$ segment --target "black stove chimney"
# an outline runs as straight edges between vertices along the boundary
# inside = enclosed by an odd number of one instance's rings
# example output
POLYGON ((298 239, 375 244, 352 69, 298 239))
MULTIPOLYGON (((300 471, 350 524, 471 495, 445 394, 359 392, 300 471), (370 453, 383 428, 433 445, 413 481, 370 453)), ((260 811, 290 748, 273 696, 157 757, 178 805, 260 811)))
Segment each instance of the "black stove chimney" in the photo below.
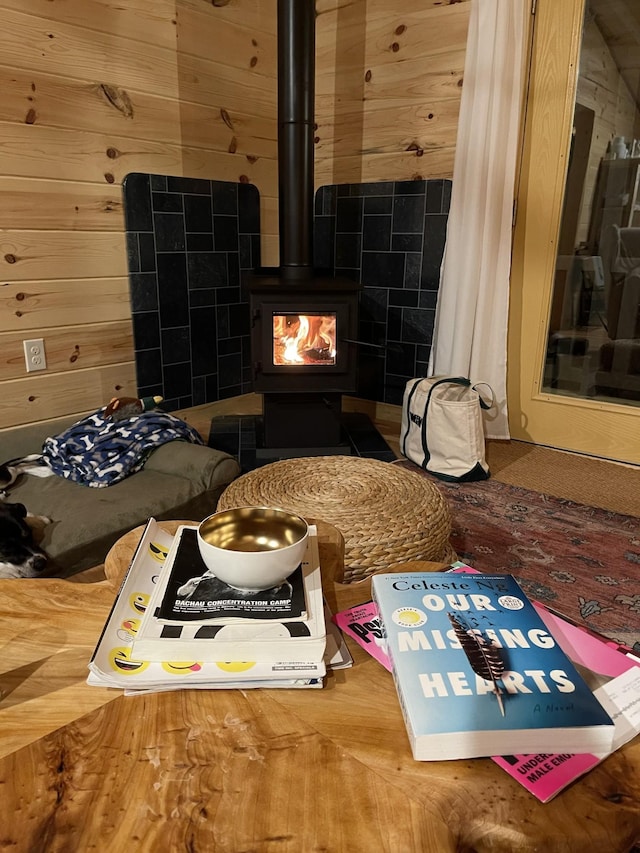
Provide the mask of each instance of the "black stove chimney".
POLYGON ((277 10, 278 80, 278 156, 280 269, 282 278, 294 281, 310 277, 312 272, 313 256, 314 139, 315 63, 315 0, 278 0, 277 10))
POLYGON ((254 269, 247 279, 251 325, 251 342, 254 391, 263 393, 263 413, 256 442, 256 458, 272 460, 289 456, 350 453, 350 445, 344 440, 341 419, 341 394, 356 391, 355 339, 357 335, 357 312, 359 284, 346 278, 339 278, 313 269, 315 92, 315 0, 277 0, 278 106, 278 178, 280 267, 254 269), (313 316, 335 323, 335 345, 333 351, 311 347, 303 358, 282 361, 276 357, 276 320, 283 320, 297 330, 313 316))

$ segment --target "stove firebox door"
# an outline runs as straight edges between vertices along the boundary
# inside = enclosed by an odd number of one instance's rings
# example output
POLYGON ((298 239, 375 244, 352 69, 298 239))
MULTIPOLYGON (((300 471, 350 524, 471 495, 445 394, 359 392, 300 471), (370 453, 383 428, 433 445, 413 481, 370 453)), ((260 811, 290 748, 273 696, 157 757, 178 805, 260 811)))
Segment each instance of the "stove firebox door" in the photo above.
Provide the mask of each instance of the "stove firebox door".
POLYGON ((357 303, 328 301, 308 298, 288 301, 265 299, 255 303, 251 313, 252 325, 252 355, 254 371, 254 391, 261 392, 299 393, 334 392, 353 393, 356 389, 356 350, 353 341, 357 334, 356 317, 357 303))

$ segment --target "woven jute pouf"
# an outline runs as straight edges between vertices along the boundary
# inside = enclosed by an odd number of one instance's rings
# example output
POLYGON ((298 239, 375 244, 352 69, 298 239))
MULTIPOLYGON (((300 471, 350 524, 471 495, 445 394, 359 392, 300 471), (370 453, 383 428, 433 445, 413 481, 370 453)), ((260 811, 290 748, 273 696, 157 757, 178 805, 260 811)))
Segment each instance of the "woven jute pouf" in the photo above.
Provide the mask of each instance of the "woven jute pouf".
POLYGON ((216 509, 223 510, 241 506, 267 506, 276 507, 333 524, 342 534, 345 541, 345 582, 353 582, 395 563, 417 560, 447 562, 456 557, 450 545, 451 521, 449 508, 437 487, 419 474, 386 462, 358 457, 340 456, 319 456, 295 458, 270 463, 234 480, 221 495, 216 509))

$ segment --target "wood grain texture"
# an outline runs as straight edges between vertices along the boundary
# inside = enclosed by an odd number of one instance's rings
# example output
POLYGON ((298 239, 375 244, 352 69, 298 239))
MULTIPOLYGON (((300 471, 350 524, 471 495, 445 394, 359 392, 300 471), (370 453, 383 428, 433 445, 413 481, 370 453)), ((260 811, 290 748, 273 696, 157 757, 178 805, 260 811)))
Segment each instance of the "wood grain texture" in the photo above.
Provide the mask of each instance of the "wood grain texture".
MULTIPOLYGON (((161 0, 151 8, 138 0, 52 3, 41 0, 0 3, 5 24, 1 35, 0 83, 6 96, 0 108, 0 140, 3 150, 0 202, 0 260, 6 277, 0 295, 0 334, 35 329, 58 340, 57 329, 86 324, 130 320, 121 182, 129 171, 138 171, 236 181, 251 180, 275 200, 277 179, 275 129, 275 5, 246 0, 240 10, 188 0, 161 0)), ((0 383, 6 405, 0 415, 0 427, 42 419, 44 379, 11 370, 0 383)), ((77 383, 51 365, 46 376, 62 414, 91 408, 96 389, 106 388, 102 372, 109 367, 114 355, 95 361, 103 342, 96 340, 91 359, 97 370, 90 381, 77 383)), ((114 381, 122 389, 135 381, 129 366, 114 381)), ((131 366, 134 357, 131 336, 119 360, 131 366)), ((268 234, 277 234, 277 217, 267 212, 268 234)), ((266 236, 264 261, 275 241, 266 236)), ((20 366, 13 348, 9 358, 20 366)))
POLYGON ((320 13, 317 20, 317 44, 316 119, 318 126, 316 153, 316 180, 319 184, 451 176, 468 24, 469 4, 404 6, 373 3, 330 3, 319 5, 320 13), (454 128, 445 123, 434 133, 440 102, 446 103, 446 112, 453 118, 454 128))
POLYGON ((0 229, 25 230, 90 231, 122 231, 124 227, 124 211, 120 187, 115 188, 105 184, 82 184, 65 181, 45 180, 5 176, 0 179, 0 229))
POLYGON ((256 104, 257 115, 245 111, 253 106, 245 101, 244 110, 226 108, 232 128, 223 119, 221 113, 227 94, 222 104, 212 99, 205 103, 181 102, 177 97, 146 93, 105 82, 88 85, 84 81, 42 73, 37 74, 0 67, 0 81, 4 96, 0 104, 0 120, 15 123, 119 135, 150 140, 160 139, 174 144, 228 151, 231 138, 236 138, 236 150, 242 154, 275 157, 276 141, 276 120, 269 106, 261 101, 256 104))
POLYGON ((470 7, 464 2, 448 6, 442 5, 428 8, 426 4, 416 4, 412 7, 396 4, 391 8, 386 4, 360 3, 344 4, 338 9, 320 13, 317 26, 316 53, 319 78, 330 74, 335 60, 335 46, 338 39, 345 48, 337 59, 343 72, 362 71, 361 55, 364 51, 367 66, 371 63, 381 66, 409 60, 419 56, 427 63, 438 54, 446 56, 457 50, 465 51, 470 7), (360 37, 364 30, 366 38, 360 37))
POLYGON ((344 102, 325 123, 318 122, 316 149, 316 156, 326 156, 332 148, 362 145, 362 139, 356 140, 352 127, 362 125, 365 139, 375 139, 377 151, 392 151, 417 141, 424 149, 450 144, 452 132, 457 128, 459 109, 459 98, 455 98, 408 105, 400 99, 390 99, 382 104, 375 101, 368 101, 358 109, 344 102), (339 130, 344 136, 337 135, 335 121, 339 123, 339 130), (406 127, 407 135, 403 136, 397 131, 406 127), (389 122, 389 113, 395 117, 395 123, 389 122))
POLYGON ((336 156, 332 160, 320 161, 316 169, 316 176, 323 184, 387 181, 391 173, 402 175, 397 180, 424 180, 428 178, 445 178, 450 177, 455 155, 455 145, 427 152, 429 156, 424 156, 424 149, 412 150, 399 150, 394 153, 380 153, 370 150, 366 159, 354 155, 336 156), (359 176, 356 181, 354 174, 359 176))
MULTIPOLYGON (((130 320, 113 323, 98 323, 82 326, 64 326, 46 333, 45 352, 48 372, 61 372, 78 370, 119 363, 129 356, 132 346, 132 329, 130 320)), ((24 354, 22 342, 26 331, 22 330, 18 332, 0 333, 0 380, 22 377, 24 371, 24 354)), ((29 338, 44 337, 44 329, 29 329, 29 338)))
POLYGON ((83 278, 62 280, 38 281, 0 282, 0 302, 4 329, 9 330, 24 330, 48 327, 49 323, 56 327, 94 322, 98 316, 104 323, 131 319, 128 278, 123 276, 111 278, 83 278))
POLYGON ((245 155, 234 154, 205 147, 194 147, 166 142, 162 137, 151 140, 81 131, 77 131, 13 123, 2 128, 4 144, 3 168, 4 174, 20 177, 27 171, 35 178, 73 180, 103 184, 121 183, 129 172, 146 172, 155 170, 157 174, 194 177, 238 182, 243 175, 251 183, 260 183, 263 178, 275 173, 276 164, 265 159, 251 163, 245 155))
MULTIPOLYGON (((540 853, 626 853, 640 837, 640 738, 632 742, 548 804, 540 804, 488 759, 448 762, 415 762, 411 755, 391 675, 356 644, 349 642, 355 666, 329 675, 323 690, 252 690, 188 691, 124 698, 119 691, 86 686, 86 666, 116 591, 110 580, 84 585, 54 580, 0 581, 0 643, 5 651, 0 666, 0 786, 0 816, 3 844, 17 851, 94 849, 260 851, 274 848, 291 853, 307 850, 377 850, 437 853, 472 850, 482 853, 540 853)), ((323 560, 323 587, 337 605, 347 606, 345 585, 331 580, 339 541, 319 523, 323 560)), ((434 564, 415 564, 415 568, 432 568, 434 564)))
POLYGON ((72 373, 50 373, 46 370, 32 375, 29 380, 23 379, 9 380, 4 383, 5 395, 2 416, 2 427, 9 427, 62 416, 70 412, 91 411, 102 407, 114 396, 137 396, 134 362, 76 370, 72 373))
POLYGON ((123 233, 105 232, 32 231, 5 231, 0 234, 0 261, 2 276, 11 281, 21 281, 35 279, 44 280, 50 277, 54 271, 61 276, 71 278, 104 276, 113 277, 127 275, 126 251, 123 233))
MULTIPOLYGON (((277 180, 276 0, 244 0, 218 5, 202 0, 160 0, 150 5, 142 0, 63 0, 0 0, 3 24, 0 34, 0 87, 4 94, 0 108, 0 334, 37 329, 47 341, 57 328, 130 319, 121 183, 130 171, 254 183, 261 194, 261 263, 274 266, 279 263, 277 180)), ((366 0, 319 0, 317 7, 317 103, 316 184, 452 176, 461 76, 470 1, 454 3, 366 0)), ((42 378, 26 373, 0 379, 0 391, 8 406, 0 412, 0 428, 12 425, 21 410, 21 424, 39 419, 43 407, 23 404, 27 387, 30 404, 42 395, 42 378)), ((67 413, 92 408, 90 385, 72 383, 67 370, 51 375, 59 406, 68 401, 67 413)), ((96 385, 101 385, 99 368, 109 369, 110 354, 97 366, 96 385)), ((121 359, 128 364, 134 360, 132 343, 121 359)))
POLYGON ((138 91, 156 94, 173 101, 195 102, 205 105, 222 101, 227 108, 240 107, 246 112, 252 112, 251 106, 262 116, 274 115, 269 106, 275 107, 275 64, 269 69, 251 65, 254 35, 249 29, 244 32, 246 47, 241 54, 225 47, 225 36, 233 45, 236 40, 229 27, 220 27, 210 8, 206 30, 211 39, 205 56, 192 55, 189 48, 190 34, 185 32, 178 45, 167 48, 131 39, 131 31, 115 39, 101 30, 89 29, 59 21, 44 21, 15 11, 6 11, 3 16, 5 27, 0 39, 4 65, 32 74, 40 73, 121 88, 134 95, 138 91))
POLYGON ((90 26, 114 38, 121 37, 123 33, 135 34, 135 39, 172 50, 175 43, 176 9, 175 0, 157 0, 151 6, 144 0, 128 0, 124 3, 113 0, 92 0, 90 5, 82 0, 66 0, 61 4, 53 4, 48 0, 3 0, 2 6, 6 9, 24 13, 36 19, 85 27, 90 26))

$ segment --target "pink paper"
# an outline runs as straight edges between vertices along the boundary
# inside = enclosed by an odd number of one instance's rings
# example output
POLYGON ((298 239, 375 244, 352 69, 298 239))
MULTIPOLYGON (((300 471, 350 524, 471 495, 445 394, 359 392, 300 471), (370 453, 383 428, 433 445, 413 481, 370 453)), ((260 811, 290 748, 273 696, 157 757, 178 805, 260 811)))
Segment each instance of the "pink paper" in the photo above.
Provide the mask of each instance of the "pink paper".
POLYGON ((377 605, 370 601, 339 612, 333 615, 333 620, 343 632, 354 640, 389 671, 391 671, 391 663, 386 651, 386 642, 384 638, 384 630, 378 614, 377 605))

